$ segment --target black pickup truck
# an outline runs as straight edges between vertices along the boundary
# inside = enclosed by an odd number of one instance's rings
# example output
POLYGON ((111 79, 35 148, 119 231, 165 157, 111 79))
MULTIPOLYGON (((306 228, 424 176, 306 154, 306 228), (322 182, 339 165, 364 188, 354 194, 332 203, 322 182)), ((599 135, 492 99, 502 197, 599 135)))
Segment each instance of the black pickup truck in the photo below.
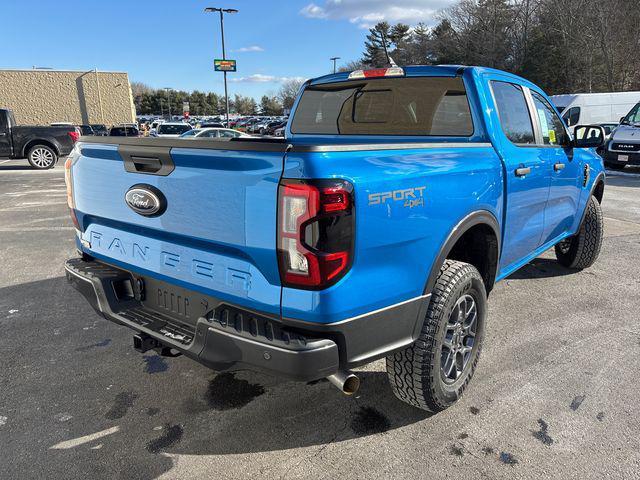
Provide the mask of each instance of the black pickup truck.
POLYGON ((12 110, 0 109, 0 157, 15 159, 27 158, 32 167, 38 169, 46 169, 54 167, 59 157, 68 155, 81 134, 75 126, 17 126, 12 110))

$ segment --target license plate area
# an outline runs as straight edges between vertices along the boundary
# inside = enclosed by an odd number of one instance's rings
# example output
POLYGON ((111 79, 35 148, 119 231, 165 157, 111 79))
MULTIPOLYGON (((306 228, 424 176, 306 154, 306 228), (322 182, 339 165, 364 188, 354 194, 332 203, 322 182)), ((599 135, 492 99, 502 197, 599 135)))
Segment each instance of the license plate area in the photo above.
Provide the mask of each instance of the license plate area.
POLYGON ((629 158, 629 155, 618 155, 618 156, 617 160, 621 162, 628 162, 629 158))
POLYGON ((160 281, 150 277, 138 277, 142 282, 144 286, 143 297, 141 303, 144 308, 150 310, 160 313, 171 318, 171 319, 190 326, 195 327, 197 323, 198 318, 205 317, 208 312, 214 309, 220 303, 217 299, 194 291, 185 289, 175 285, 160 281))

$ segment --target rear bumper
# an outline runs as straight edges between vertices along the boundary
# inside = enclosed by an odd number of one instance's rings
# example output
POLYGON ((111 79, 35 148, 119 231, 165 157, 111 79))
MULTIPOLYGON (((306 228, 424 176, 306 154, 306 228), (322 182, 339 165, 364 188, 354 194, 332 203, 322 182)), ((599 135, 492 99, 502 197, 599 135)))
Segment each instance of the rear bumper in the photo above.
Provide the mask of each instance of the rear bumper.
POLYGON ((413 342, 419 334, 430 296, 424 296, 364 315, 331 324, 319 324, 275 317, 224 302, 218 299, 133 273, 96 261, 77 258, 69 260, 65 263, 66 278, 88 301, 95 310, 106 319, 147 335, 163 346, 177 350, 189 357, 217 371, 251 368, 301 381, 311 381, 334 374, 340 369, 349 369, 372 361, 413 342))

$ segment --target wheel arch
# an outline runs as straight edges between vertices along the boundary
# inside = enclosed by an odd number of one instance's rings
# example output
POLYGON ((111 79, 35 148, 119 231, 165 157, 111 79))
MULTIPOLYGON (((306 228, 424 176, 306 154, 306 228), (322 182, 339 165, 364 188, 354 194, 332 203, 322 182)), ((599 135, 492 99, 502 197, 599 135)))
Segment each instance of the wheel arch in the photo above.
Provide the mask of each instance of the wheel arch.
POLYGON ((605 177, 604 173, 600 173, 594 182, 593 189, 592 187, 591 195, 595 197, 598 201, 598 203, 602 204, 603 197, 604 193, 605 183, 605 177))
POLYGON ((432 266, 425 288, 424 293, 428 295, 433 289, 441 268, 447 259, 459 260, 474 265, 479 271, 483 279, 488 294, 495 284, 499 260, 501 244, 500 226, 495 216, 487 210, 479 210, 469 214, 459 221, 449 234, 447 238, 440 248, 439 252, 432 266))
POLYGON ((32 139, 25 143, 22 151, 22 155, 25 159, 27 156, 29 151, 35 146, 39 145, 43 145, 48 147, 52 149, 59 158, 59 149, 57 145, 53 142, 49 140, 43 139, 32 139))

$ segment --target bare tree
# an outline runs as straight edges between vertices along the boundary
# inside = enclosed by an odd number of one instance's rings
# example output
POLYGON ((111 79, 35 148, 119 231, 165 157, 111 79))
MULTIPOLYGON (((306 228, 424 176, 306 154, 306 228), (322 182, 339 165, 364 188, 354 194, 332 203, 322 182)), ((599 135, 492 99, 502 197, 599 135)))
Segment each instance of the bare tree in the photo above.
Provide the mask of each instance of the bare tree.
POLYGON ((303 85, 304 81, 299 79, 289 79, 283 83, 278 93, 278 97, 282 105, 285 110, 290 110, 293 106, 293 104, 302 85, 303 85))

